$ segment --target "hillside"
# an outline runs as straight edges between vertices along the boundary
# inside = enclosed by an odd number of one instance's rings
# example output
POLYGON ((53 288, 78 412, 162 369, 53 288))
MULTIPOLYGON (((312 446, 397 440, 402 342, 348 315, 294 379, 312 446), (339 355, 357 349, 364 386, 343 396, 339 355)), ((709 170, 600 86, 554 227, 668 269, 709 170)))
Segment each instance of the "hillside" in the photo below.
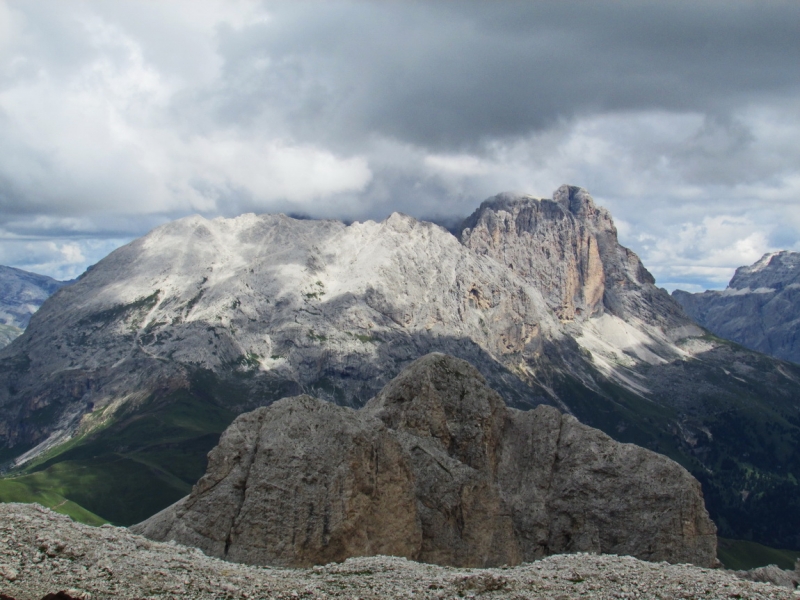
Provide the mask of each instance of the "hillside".
POLYGON ((441 227, 395 213, 381 223, 297 220, 281 215, 244 215, 234 219, 187 218, 165 225, 112 253, 78 281, 46 301, 19 340, 0 354, 0 457, 23 484, 49 482, 66 498, 115 523, 136 523, 186 495, 205 470, 206 454, 236 415, 301 392, 356 408, 364 404, 415 358, 436 350, 473 363, 508 405, 522 410, 549 403, 622 442, 631 442, 674 458, 702 482, 709 511, 725 537, 751 539, 774 547, 800 548, 800 495, 795 475, 800 472, 800 368, 713 337, 696 325, 653 279, 633 252, 619 245, 611 216, 580 188, 562 186, 550 200, 506 193, 485 201, 454 235, 441 227))

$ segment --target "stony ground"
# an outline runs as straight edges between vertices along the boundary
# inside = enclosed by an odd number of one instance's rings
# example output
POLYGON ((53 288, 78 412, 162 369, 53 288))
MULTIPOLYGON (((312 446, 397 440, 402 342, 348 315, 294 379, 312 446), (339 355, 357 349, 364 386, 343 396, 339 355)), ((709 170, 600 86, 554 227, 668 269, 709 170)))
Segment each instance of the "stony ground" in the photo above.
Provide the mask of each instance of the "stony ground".
POLYGON ((37 505, 0 504, 0 593, 17 600, 35 600, 62 591, 72 598, 92 599, 121 598, 182 598, 213 599, 267 598, 456 598, 460 597, 569 599, 574 598, 670 598, 800 599, 800 594, 772 585, 741 580, 730 572, 662 563, 649 563, 626 557, 581 554, 556 556, 513 568, 481 569, 444 568, 391 557, 356 558, 342 563, 301 570, 250 567, 212 559, 193 549, 172 544, 155 543, 117 527, 87 527, 37 505))

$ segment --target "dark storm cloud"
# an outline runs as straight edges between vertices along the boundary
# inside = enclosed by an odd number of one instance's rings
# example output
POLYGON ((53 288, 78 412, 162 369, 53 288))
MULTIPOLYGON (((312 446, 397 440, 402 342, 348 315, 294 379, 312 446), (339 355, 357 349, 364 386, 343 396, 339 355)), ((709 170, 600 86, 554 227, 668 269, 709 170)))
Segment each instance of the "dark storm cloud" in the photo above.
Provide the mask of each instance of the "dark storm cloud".
POLYGON ((220 50, 226 62, 220 117, 245 124, 256 117, 267 97, 273 110, 277 98, 294 133, 318 140, 320 136, 343 143, 378 133, 439 150, 472 147, 486 139, 522 135, 576 115, 605 111, 653 109, 706 111, 722 114, 761 95, 796 93, 800 87, 800 69, 795 68, 800 51, 800 4, 741 2, 537 2, 319 3, 303 2, 275 5, 274 20, 236 31, 230 28, 220 31, 220 50))

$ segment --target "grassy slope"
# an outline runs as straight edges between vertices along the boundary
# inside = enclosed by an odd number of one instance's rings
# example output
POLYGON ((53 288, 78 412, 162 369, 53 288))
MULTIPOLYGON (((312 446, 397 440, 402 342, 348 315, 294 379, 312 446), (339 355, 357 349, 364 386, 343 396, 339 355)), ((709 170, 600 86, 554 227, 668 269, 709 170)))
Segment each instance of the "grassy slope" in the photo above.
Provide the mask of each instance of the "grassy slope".
POLYGON ((106 523, 106 520, 65 498, 47 481, 34 477, 29 476, 20 478, 0 480, 0 502, 38 503, 66 515, 70 516, 73 520, 90 525, 100 525, 106 523))
POLYGON ((774 549, 757 543, 741 540, 733 540, 719 537, 718 554, 719 558, 726 568, 737 570, 746 570, 771 564, 775 564, 783 569, 792 570, 795 565, 795 561, 800 560, 800 551, 774 549))
MULTIPOLYGON (((139 522, 189 493, 191 486, 204 474, 207 454, 216 444, 221 432, 234 418, 234 413, 221 407, 212 399, 198 390, 180 390, 164 397, 151 399, 135 413, 123 416, 114 424, 79 441, 65 446, 59 452, 31 465, 12 479, 0 480, 5 487, 15 483, 40 494, 48 493, 68 500, 115 524, 127 525, 139 522)), ((36 501, 35 494, 27 494, 36 501)))

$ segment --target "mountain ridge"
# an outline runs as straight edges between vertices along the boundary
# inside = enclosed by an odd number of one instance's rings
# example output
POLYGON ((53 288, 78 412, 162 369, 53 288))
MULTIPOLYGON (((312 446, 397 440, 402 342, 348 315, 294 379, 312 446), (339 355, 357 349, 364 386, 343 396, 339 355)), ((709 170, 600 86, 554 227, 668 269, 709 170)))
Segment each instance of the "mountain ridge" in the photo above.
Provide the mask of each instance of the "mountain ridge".
POLYGON ((712 290, 693 294, 680 290, 675 290, 672 295, 692 318, 715 334, 734 341, 754 350, 800 364, 800 252, 780 251, 766 254, 752 265, 739 267, 725 290, 718 291, 712 290))
MULTIPOLYGON (((379 223, 295 220, 282 215, 245 215, 232 219, 187 218, 167 224, 112 253, 73 285, 61 290, 35 314, 26 333, 0 355, 0 460, 30 476, 87 468, 113 488, 123 466, 141 478, 142 495, 158 486, 162 507, 178 499, 202 475, 203 458, 234 415, 285 397, 306 393, 347 406, 360 407, 413 359, 436 350, 472 362, 511 407, 525 409, 548 403, 623 442, 636 443, 677 460, 703 482, 710 511, 727 537, 744 537, 755 522, 757 539, 786 547, 800 545, 794 524, 777 522, 770 502, 793 507, 791 472, 800 472, 797 411, 800 369, 707 335, 653 280, 634 253, 619 244, 611 216, 580 188, 562 185, 551 200, 505 194, 481 204, 455 236, 439 226, 396 213, 379 223), (195 423, 185 413, 191 404, 205 417, 195 423), (187 458, 176 467, 175 452, 187 458), (753 492, 743 502, 741 489, 753 492)), ((130 498, 128 508, 87 496, 87 509, 116 522, 133 522, 156 493, 130 498)))

